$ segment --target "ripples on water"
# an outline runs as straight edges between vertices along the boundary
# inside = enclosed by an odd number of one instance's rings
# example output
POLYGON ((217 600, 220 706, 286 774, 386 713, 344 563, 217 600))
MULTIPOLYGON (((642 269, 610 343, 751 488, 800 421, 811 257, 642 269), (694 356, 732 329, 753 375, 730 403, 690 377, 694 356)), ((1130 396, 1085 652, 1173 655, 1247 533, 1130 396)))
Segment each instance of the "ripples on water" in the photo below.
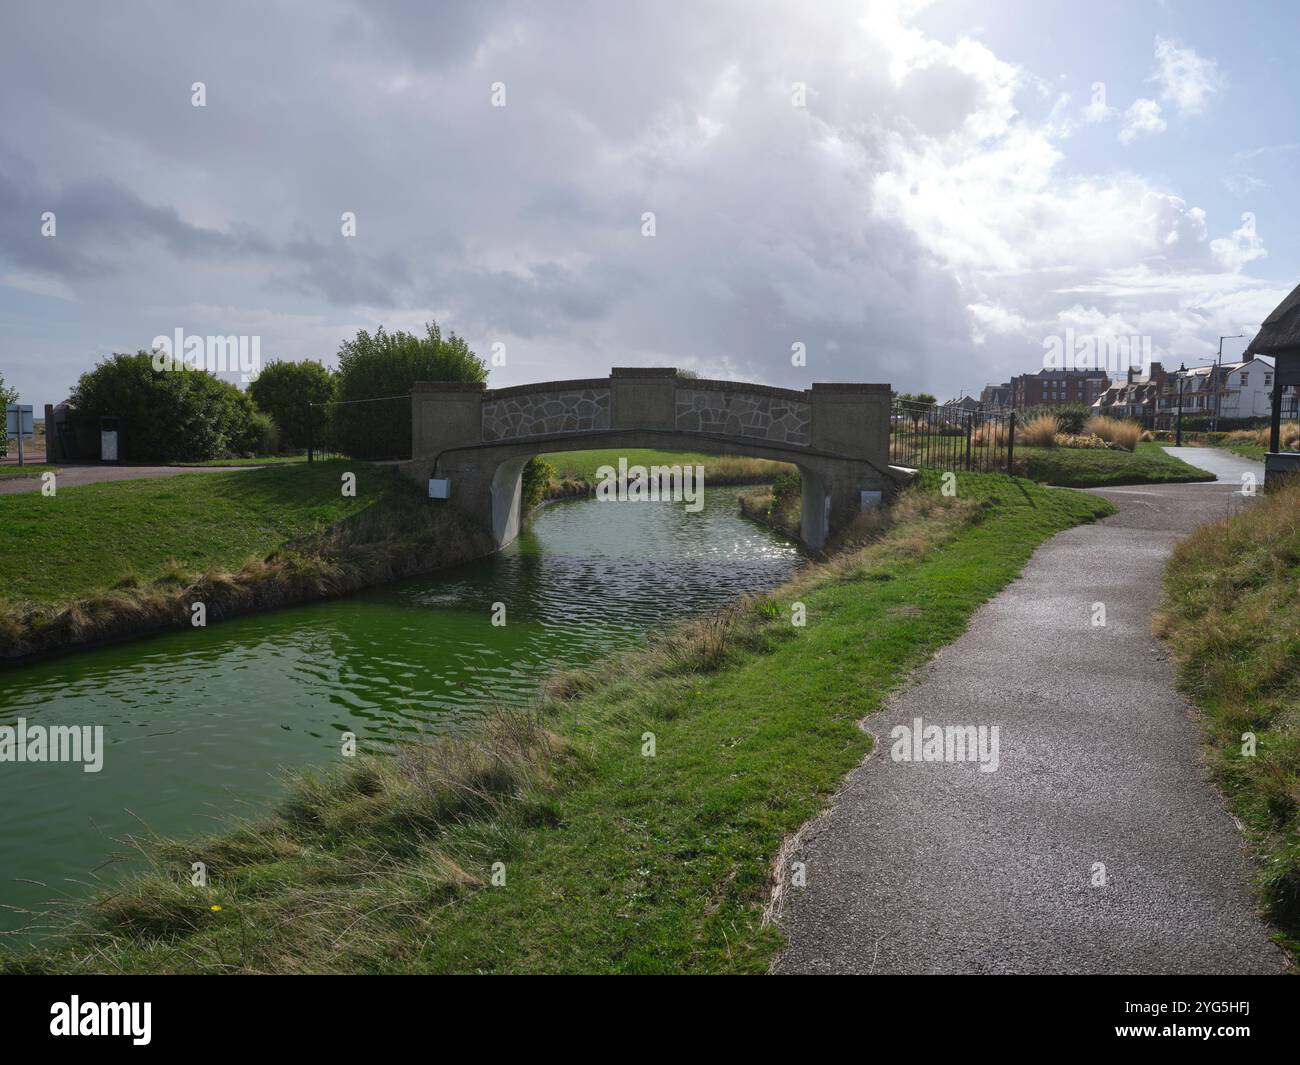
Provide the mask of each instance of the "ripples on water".
MULTIPOLYGON (((84 879, 116 849, 113 840, 146 827, 168 835, 193 836, 234 814, 251 813, 276 793, 279 768, 332 764, 338 757, 342 732, 354 731, 362 748, 419 732, 452 728, 474 717, 486 701, 518 702, 528 699, 541 675, 556 667, 586 662, 613 649, 653 641, 663 624, 784 580, 800 561, 793 545, 736 516, 736 489, 709 489, 704 510, 688 514, 680 504, 573 501, 548 506, 519 541, 492 559, 440 575, 378 588, 348 598, 240 619, 0 673, 0 724, 99 724, 105 731, 104 769, 92 775, 73 765, 0 765, 0 904, 31 907, 60 894, 82 892, 66 878, 84 879), (507 625, 491 625, 493 603, 505 603, 507 625), (16 878, 34 879, 48 886, 15 883, 16 878)), ((0 928, 16 928, 22 920, 0 909, 0 928)))

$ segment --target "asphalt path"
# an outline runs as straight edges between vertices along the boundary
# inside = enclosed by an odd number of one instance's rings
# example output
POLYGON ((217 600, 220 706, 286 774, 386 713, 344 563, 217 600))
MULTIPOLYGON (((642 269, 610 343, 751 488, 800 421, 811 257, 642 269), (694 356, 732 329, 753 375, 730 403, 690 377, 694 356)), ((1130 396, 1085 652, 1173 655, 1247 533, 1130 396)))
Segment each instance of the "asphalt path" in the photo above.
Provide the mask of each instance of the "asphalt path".
MULTIPOLYGON (((125 466, 103 465, 82 466, 67 465, 54 468, 57 489, 116 481, 176 476, 181 474, 223 472, 261 468, 257 465, 225 466, 125 466)), ((32 476, 0 478, 0 494, 9 494, 39 491, 44 482, 40 474, 32 476)), ((4 471, 12 472, 19 467, 5 466, 4 471)))
POLYGON ((1250 504, 1241 494, 1242 473, 1263 480, 1263 467, 1218 450, 1167 449, 1221 478, 1217 483, 1101 489, 1120 511, 1102 522, 1065 531, 1040 547, 1017 580, 977 612, 965 634, 942 651, 884 710, 863 723, 877 738, 876 750, 848 778, 828 813, 806 826, 790 849, 789 862, 803 862, 806 885, 783 891, 778 918, 789 939, 773 970, 784 973, 1276 973, 1286 966, 1250 888, 1252 869, 1243 838, 1207 775, 1195 713, 1175 689, 1172 662, 1150 626, 1164 565, 1174 544, 1196 525, 1250 504), (982 772, 978 761, 896 761, 892 728, 923 725, 999 727, 998 769, 982 772), (1093 624, 1103 603, 1105 625, 1093 624))

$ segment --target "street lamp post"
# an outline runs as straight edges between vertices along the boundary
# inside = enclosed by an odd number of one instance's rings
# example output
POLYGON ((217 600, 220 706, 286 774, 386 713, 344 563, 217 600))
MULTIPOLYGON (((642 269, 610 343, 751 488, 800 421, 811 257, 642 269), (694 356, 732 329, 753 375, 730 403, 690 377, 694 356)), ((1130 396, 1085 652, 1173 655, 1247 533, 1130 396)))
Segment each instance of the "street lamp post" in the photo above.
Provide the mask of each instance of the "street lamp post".
POLYGON ((1211 431, 1217 431, 1217 423, 1220 412, 1221 404, 1222 385, 1220 368, 1222 356, 1222 343, 1224 339, 1237 338, 1243 338, 1244 334, 1235 335, 1219 337, 1218 352, 1215 365, 1215 408, 1212 423, 1211 431))
POLYGON ((1185 363, 1181 364, 1178 371, 1178 389, 1176 435, 1176 446, 1181 447, 1182 443, 1181 437, 1182 425, 1183 391, 1186 370, 1185 363))

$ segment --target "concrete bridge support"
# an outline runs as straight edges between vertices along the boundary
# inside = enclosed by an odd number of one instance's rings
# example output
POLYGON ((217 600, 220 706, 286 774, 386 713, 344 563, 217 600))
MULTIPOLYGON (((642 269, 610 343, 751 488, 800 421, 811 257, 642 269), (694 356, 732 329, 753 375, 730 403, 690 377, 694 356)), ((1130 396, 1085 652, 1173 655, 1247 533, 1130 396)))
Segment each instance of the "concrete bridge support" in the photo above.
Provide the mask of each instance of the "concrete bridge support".
POLYGON ((801 536, 810 547, 819 549, 862 510, 891 495, 898 483, 888 467, 889 386, 862 384, 815 384, 805 391, 679 377, 673 368, 615 369, 609 378, 562 381, 494 390, 479 384, 419 382, 412 391, 413 457, 402 470, 423 486, 432 478, 448 480, 451 494, 446 502, 492 530, 499 547, 516 538, 521 520, 521 473, 528 460, 538 454, 576 450, 632 448, 727 453, 791 462, 799 469, 803 485, 801 536))

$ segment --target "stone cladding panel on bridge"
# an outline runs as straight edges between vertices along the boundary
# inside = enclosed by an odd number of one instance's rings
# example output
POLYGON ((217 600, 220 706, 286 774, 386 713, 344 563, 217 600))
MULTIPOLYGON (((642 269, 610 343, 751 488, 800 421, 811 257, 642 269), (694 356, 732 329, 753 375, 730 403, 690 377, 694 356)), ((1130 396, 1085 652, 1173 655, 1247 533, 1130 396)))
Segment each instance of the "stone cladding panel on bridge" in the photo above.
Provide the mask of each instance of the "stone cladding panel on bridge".
POLYGON ((809 446, 811 437, 811 405, 780 390, 744 392, 707 388, 682 387, 676 390, 676 428, 681 431, 726 434, 803 446, 809 446))
POLYGON ((484 401, 482 408, 482 424, 483 440, 487 442, 574 431, 608 429, 610 425, 610 391, 608 387, 535 392, 501 390, 507 394, 484 401))

